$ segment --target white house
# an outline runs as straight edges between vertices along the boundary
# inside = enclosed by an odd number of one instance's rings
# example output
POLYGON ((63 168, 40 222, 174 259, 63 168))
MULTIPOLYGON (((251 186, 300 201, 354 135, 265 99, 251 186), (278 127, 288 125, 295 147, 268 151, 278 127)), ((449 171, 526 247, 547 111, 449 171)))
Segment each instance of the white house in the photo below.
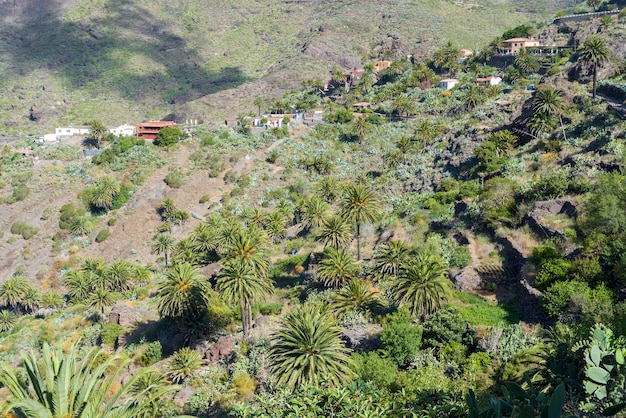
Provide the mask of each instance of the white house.
POLYGON ((127 124, 125 124, 114 128, 110 128, 108 131, 116 136, 134 136, 136 131, 136 126, 127 124))
POLYGON ((46 133, 48 134, 44 134, 40 139, 41 142, 53 142, 57 141, 57 134, 55 133, 46 133))
POLYGON ((481 86, 494 86, 499 84, 502 82, 502 78, 497 76, 493 76, 491 77, 481 78, 477 78, 476 81, 476 85, 481 86))
POLYGON ((68 126, 70 127, 56 128, 55 133, 57 137, 79 135, 87 135, 90 130, 90 126, 68 126))
POLYGON ((439 86, 441 88, 445 90, 449 90, 451 89, 459 83, 459 80, 457 79, 444 79, 440 81, 439 86))

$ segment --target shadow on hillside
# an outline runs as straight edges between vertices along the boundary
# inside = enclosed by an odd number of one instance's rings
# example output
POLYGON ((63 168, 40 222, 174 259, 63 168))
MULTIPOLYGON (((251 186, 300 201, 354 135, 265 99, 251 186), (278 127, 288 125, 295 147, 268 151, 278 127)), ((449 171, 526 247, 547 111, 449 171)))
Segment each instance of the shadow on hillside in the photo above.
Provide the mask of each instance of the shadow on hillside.
POLYGON ((78 88, 90 85, 100 91, 115 90, 128 100, 141 101, 147 99, 173 104, 184 103, 218 91, 235 87, 248 81, 239 68, 227 67, 215 72, 205 69, 206 58, 199 55, 185 39, 175 34, 170 23, 158 19, 146 9, 126 0, 112 0, 107 3, 107 12, 92 20, 86 19, 77 23, 64 20, 59 11, 51 12, 44 16, 34 15, 20 23, 14 23, 5 28, 4 33, 8 34, 10 47, 5 49, 13 69, 24 75, 44 67, 66 81, 71 87, 78 88))

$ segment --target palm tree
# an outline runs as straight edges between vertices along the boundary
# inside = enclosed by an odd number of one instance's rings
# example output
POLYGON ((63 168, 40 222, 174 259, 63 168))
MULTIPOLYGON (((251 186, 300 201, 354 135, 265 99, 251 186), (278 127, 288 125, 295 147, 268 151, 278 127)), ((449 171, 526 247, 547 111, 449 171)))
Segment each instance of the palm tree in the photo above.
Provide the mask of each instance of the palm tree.
POLYGON ((341 209, 340 216, 347 220, 355 222, 357 231, 357 260, 361 260, 360 245, 361 225, 366 222, 374 222, 379 216, 382 209, 378 196, 374 192, 363 185, 359 184, 351 184, 346 187, 341 204, 341 209))
POLYGON ((355 277, 359 269, 358 265, 351 254, 344 249, 327 248, 324 252, 324 257, 320 262, 316 273, 319 280, 323 282, 325 286, 337 288, 345 284, 351 279, 355 277))
POLYGON ((17 309, 20 305, 31 287, 25 277, 21 276, 15 276, 6 280, 0 287, 0 304, 8 307, 12 309, 17 309))
POLYGON ((370 309, 381 304, 380 293, 371 287, 370 283, 356 279, 351 279, 344 287, 337 291, 333 300, 333 311, 339 314, 343 314, 354 311, 364 313, 370 309))
POLYGON ((176 386, 165 386, 145 397, 129 396, 129 390, 148 370, 141 370, 116 390, 116 386, 130 359, 123 360, 118 356, 110 356, 101 349, 93 348, 80 357, 80 348, 73 344, 66 353, 61 347, 54 349, 44 342, 41 355, 30 352, 23 360, 24 373, 18 373, 16 369, 5 362, 0 363, 0 383, 8 390, 10 397, 6 400, 3 411, 10 416, 34 418, 38 417, 59 418, 69 417, 82 418, 130 418, 142 413, 153 401, 176 389, 176 386))
POLYGON ((338 249, 347 246, 353 238, 351 226, 342 218, 338 216, 332 216, 323 224, 319 232, 319 236, 323 243, 325 248, 328 246, 338 249))
POLYGON ((251 326, 252 318, 252 313, 251 308, 254 301, 271 293, 273 289, 271 281, 264 276, 257 274, 251 264, 241 259, 231 259, 225 263, 218 276, 216 284, 216 289, 228 303, 239 305, 241 313, 243 332, 245 338, 251 326))
POLYGON ((0 333, 3 332, 10 331, 15 324, 17 320, 17 318, 15 314, 8 310, 0 310, 0 333))
POLYGON ((152 418, 158 416, 166 416, 164 412, 168 410, 168 402, 172 402, 167 398, 161 396, 157 398, 154 395, 170 385, 166 378, 158 371, 148 369, 148 371, 142 374, 134 383, 128 391, 130 395, 134 397, 135 402, 145 402, 148 406, 140 412, 134 412, 134 418, 152 418))
POLYGON ((98 287, 92 291, 86 301, 88 306, 93 309, 99 312, 104 319, 104 310, 115 303, 115 299, 112 292, 105 288, 98 287))
POLYGON ((337 178, 333 176, 326 176, 318 182, 316 187, 317 191, 328 203, 332 203, 338 198, 339 194, 339 182, 337 178))
POLYGON ((351 369, 351 360, 348 355, 349 351, 341 341, 341 330, 332 317, 315 305, 307 304, 288 313, 281 323, 281 327, 272 340, 272 345, 269 353, 270 369, 274 376, 278 376, 278 383, 291 387, 297 387, 307 383, 316 384, 322 381, 336 386, 351 379, 354 375, 351 369))
POLYGON ((89 133, 89 137, 94 143, 97 149, 100 149, 102 143, 107 136, 108 135, 108 131, 106 127, 102 122, 97 120, 94 120, 89 123, 90 129, 89 133))
POLYGON ((329 204, 321 198, 317 196, 313 196, 302 205, 301 212, 302 224, 305 229, 322 226, 329 218, 331 213, 329 204))
POLYGON ((28 291, 24 295, 22 300, 20 304, 24 311, 31 313, 39 308, 42 304, 41 295, 35 288, 29 287, 28 291))
POLYGON ((114 198, 120 191, 120 185, 116 180, 108 176, 99 178, 95 186, 89 189, 89 203, 95 207, 101 209, 108 210, 112 207, 114 198))
POLYGON ((597 67, 608 60, 611 55, 611 51, 608 47, 606 40, 596 35, 590 35, 585 40, 579 52, 579 57, 587 63, 593 65, 593 91, 592 95, 595 100, 596 94, 597 67))
POLYGON ((176 264, 167 272, 166 277, 159 285, 159 297, 158 308, 159 312, 162 317, 171 317, 184 320, 192 320, 197 318, 203 312, 207 309, 208 300, 207 300, 209 285, 205 277, 198 272, 191 264, 187 263, 176 264))
POLYGON ((517 54, 514 61, 515 65, 522 73, 526 75, 537 72, 540 67, 540 65, 536 58, 529 54, 525 48, 522 48, 517 54))
POLYGON ((132 264, 124 259, 110 264, 105 270, 104 274, 107 278, 107 282, 111 285, 112 289, 118 292, 123 292, 131 288, 131 283, 134 272, 132 264))
POLYGON ((362 144, 363 140, 364 140, 371 129, 371 125, 366 118, 362 117, 358 117, 352 123, 352 132, 358 139, 359 144, 362 144))
POLYGON ((272 242, 276 244, 282 241, 285 237, 287 225, 287 219, 283 212, 279 210, 275 210, 277 211, 272 212, 266 217, 265 224, 265 229, 270 238, 272 242))
POLYGON ((70 297, 73 301, 81 301, 87 298, 90 293, 91 289, 91 285, 88 280, 88 276, 79 270, 70 270, 64 275, 63 282, 64 285, 68 290, 70 297))
POLYGON ((534 96, 532 105, 535 112, 544 115, 547 117, 558 117, 563 131, 563 135, 565 140, 565 131, 562 120, 562 114, 564 107, 564 100, 562 91, 550 85, 543 84, 538 87, 534 96))
POLYGON ((401 136, 395 143, 396 148, 402 153, 402 156, 403 164, 406 164, 406 155, 415 148, 415 142, 410 137, 406 136, 401 136))
POLYGON ((411 247, 405 242, 397 240, 393 240, 385 244, 383 244, 377 247, 374 257, 375 263, 375 271, 383 277, 390 275, 397 279, 401 266, 409 261, 411 254, 411 247))
POLYGON ((151 252, 158 255, 163 254, 165 259, 165 267, 168 267, 169 256, 174 248, 175 242, 174 238, 170 234, 164 233, 158 233, 154 238, 154 242, 152 246, 151 252))
POLYGON ((265 102, 261 97, 256 97, 253 102, 253 106, 257 106, 258 110, 257 116, 261 116, 261 106, 263 106, 265 102))
POLYGON ((393 282, 391 286, 391 292, 396 302, 400 305, 410 305, 412 316, 418 316, 425 317, 442 307, 451 289, 452 284, 447 277, 447 268, 443 260, 431 254, 419 253, 415 258, 408 263, 402 266, 398 279, 393 282))
POLYGON ((270 262, 265 253, 265 249, 267 244, 267 237, 263 231, 255 227, 250 227, 246 229, 240 229, 232 238, 232 242, 226 256, 227 259, 238 259, 251 267, 253 272, 258 275, 263 277, 267 277, 269 273, 270 262))

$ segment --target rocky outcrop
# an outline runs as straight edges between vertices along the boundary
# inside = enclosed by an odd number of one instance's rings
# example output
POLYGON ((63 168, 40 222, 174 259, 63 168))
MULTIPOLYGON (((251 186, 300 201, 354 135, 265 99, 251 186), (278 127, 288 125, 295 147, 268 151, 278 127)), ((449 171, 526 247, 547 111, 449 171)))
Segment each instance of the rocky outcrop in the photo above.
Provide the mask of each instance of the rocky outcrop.
POLYGON ((474 267, 467 266, 451 278, 451 282, 452 281, 456 289, 466 292, 470 292, 478 289, 481 287, 482 281, 481 277, 478 273, 474 267))
POLYGON ((235 339, 233 336, 227 335, 221 337, 205 352, 204 357, 208 363, 215 363, 219 361, 227 358, 231 356, 235 343, 235 339))
POLYGON ((564 199, 556 199, 552 200, 535 202, 534 206, 525 218, 525 222, 538 236, 545 238, 565 238, 564 232, 553 226, 547 224, 544 220, 547 216, 553 215, 564 214, 575 219, 577 215, 576 205, 573 201, 564 199))
POLYGON ((121 325, 123 327, 127 327, 138 323, 147 322, 153 320, 157 320, 158 318, 155 313, 149 310, 132 306, 132 302, 128 301, 118 301, 113 307, 109 315, 109 322, 121 325))

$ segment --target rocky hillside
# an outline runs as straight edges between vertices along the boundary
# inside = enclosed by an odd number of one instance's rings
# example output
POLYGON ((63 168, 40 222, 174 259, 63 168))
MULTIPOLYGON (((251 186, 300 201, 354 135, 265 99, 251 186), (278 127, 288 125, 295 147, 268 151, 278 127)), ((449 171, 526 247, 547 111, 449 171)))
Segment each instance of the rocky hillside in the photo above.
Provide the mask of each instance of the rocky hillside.
POLYGON ((362 1, 243 1, 234 3, 209 0, 190 0, 176 3, 144 0, 52 1, 33 0, 24 2, 0 1, 0 134, 10 135, 33 134, 40 135, 58 124, 79 124, 97 117, 107 123, 135 122, 150 118, 199 119, 218 118, 252 110, 252 99, 277 97, 286 90, 299 87, 305 78, 325 78, 334 67, 359 67, 373 57, 399 57, 410 53, 420 56, 449 40, 464 48, 475 49, 508 28, 528 21, 549 22, 557 10, 575 6, 571 0, 539 0, 521 3, 512 1, 445 2, 441 0, 386 2, 362 1))

